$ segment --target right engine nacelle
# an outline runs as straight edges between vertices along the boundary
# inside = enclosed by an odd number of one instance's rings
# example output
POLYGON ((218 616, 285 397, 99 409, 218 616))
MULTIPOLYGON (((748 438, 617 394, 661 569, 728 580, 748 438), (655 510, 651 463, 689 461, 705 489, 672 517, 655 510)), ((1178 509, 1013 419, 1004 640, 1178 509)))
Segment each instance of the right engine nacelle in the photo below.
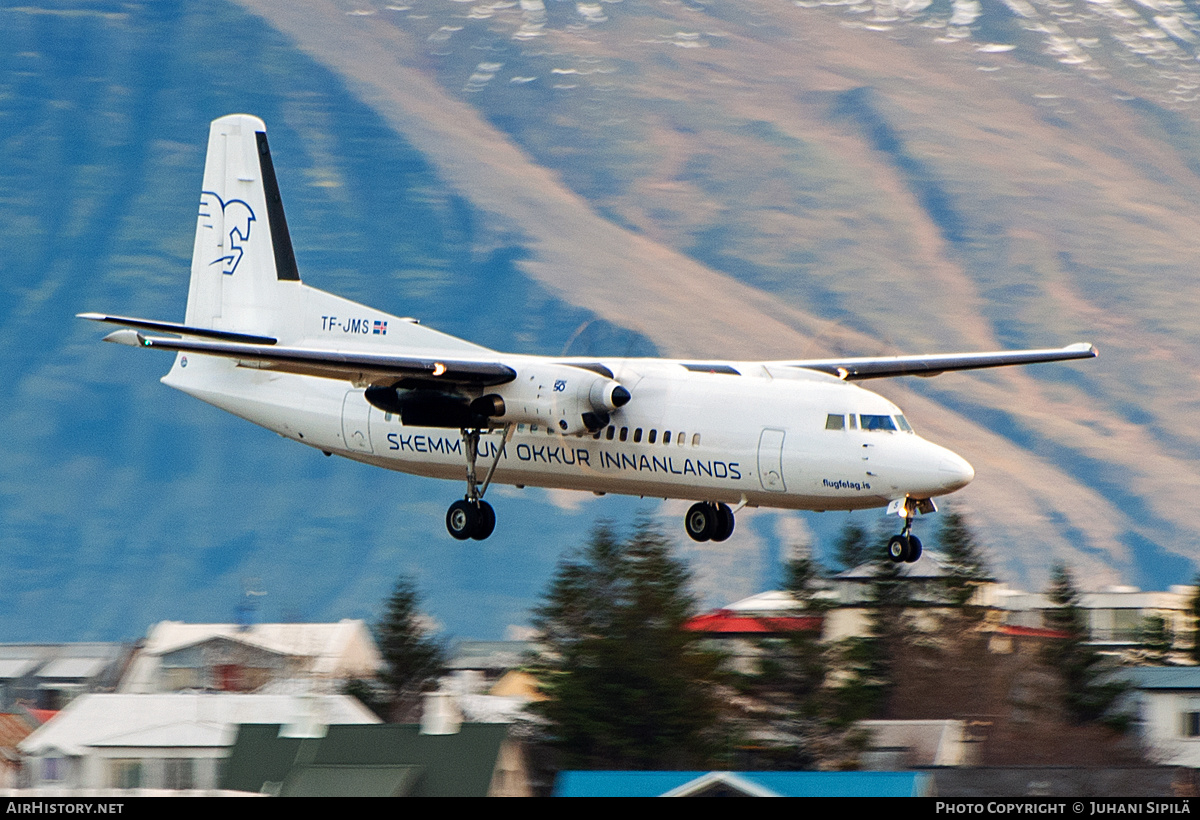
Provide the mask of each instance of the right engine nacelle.
POLYGON ((472 402, 470 409, 495 421, 546 425, 566 435, 599 430, 609 423, 609 414, 629 402, 631 393, 616 380, 579 368, 561 365, 540 365, 519 369, 517 378, 472 402))

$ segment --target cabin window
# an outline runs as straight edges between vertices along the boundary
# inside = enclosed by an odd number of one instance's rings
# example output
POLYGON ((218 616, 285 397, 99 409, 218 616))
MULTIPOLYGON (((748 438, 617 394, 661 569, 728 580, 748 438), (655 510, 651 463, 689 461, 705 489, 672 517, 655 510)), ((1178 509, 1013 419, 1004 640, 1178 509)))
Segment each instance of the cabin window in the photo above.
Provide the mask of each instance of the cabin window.
POLYGON ((649 444, 655 444, 657 437, 657 433, 656 429, 650 429, 647 440, 649 444))
POLYGON ((614 439, 615 434, 616 430, 615 427, 610 425, 607 429, 605 435, 606 440, 611 441, 614 439))
POLYGON ((633 439, 634 443, 640 443, 642 436, 642 428, 635 428, 634 435, 633 439))
POLYGON ((902 414, 896 416, 895 419, 901 430, 908 433, 914 433, 913 429, 902 414))
POLYGON ((686 440, 686 436, 684 432, 679 432, 677 435, 677 445, 682 446, 684 445, 686 440))
POLYGON ((531 424, 529 428, 530 432, 535 432, 538 430, 538 426, 535 424, 531 424))
POLYGON ((860 415, 860 419, 861 429, 867 431, 896 431, 896 425, 890 416, 880 415, 860 415))
POLYGON ((619 438, 620 442, 626 442, 628 435, 628 427, 622 427, 620 431, 619 438))
POLYGON ((1200 699, 1196 698, 1188 698, 1185 709, 1181 714, 1181 736, 1185 738, 1200 738, 1200 699))
POLYGON ((845 418, 843 415, 829 414, 825 425, 825 429, 830 430, 843 430, 845 427, 845 418))
POLYGON ((700 433, 694 433, 692 439, 692 446, 695 447, 700 445, 700 433))
POLYGON ((663 443, 668 445, 672 442, 671 431, 665 431, 663 437, 663 443))

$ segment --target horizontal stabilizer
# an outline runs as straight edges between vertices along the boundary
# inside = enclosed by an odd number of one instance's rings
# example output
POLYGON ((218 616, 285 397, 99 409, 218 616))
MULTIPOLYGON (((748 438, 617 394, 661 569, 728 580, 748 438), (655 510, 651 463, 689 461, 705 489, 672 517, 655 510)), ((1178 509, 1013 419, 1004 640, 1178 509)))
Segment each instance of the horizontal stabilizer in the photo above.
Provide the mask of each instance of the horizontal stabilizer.
POLYGON ((116 331, 105 340, 133 346, 210 355, 235 359, 240 366, 344 380, 359 384, 392 386, 409 381, 426 388, 438 385, 491 386, 510 382, 517 376, 514 369, 498 362, 442 359, 379 353, 262 345, 210 340, 195 340, 145 336, 134 331, 116 331))
POLYGON ((911 375, 930 377, 946 372, 1091 358, 1098 356, 1096 348, 1088 343, 1080 343, 1057 349, 885 357, 813 360, 774 363, 787 366, 819 371, 850 381, 911 375))
MULTIPOLYGON (((118 316, 96 313, 79 313, 77 317, 94 321, 111 323, 127 327, 235 342, 264 345, 274 345, 278 341, 271 337, 205 328, 193 327, 177 323, 118 316)), ((113 338, 116 334, 110 334, 105 340, 119 341, 113 338)))

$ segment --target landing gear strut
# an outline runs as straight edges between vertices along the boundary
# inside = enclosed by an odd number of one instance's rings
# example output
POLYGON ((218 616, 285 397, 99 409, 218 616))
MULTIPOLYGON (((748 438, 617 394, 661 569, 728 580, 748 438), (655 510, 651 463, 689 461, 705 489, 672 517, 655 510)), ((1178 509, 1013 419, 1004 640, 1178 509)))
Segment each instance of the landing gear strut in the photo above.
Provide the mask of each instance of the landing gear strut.
POLYGON ((446 516, 446 527, 451 536, 459 540, 483 540, 490 536, 494 530, 496 522, 495 512, 489 503, 482 499, 491 480, 511 433, 512 425, 508 424, 504 429, 504 436, 482 484, 477 481, 476 464, 479 442, 482 430, 478 428, 465 428, 461 430, 467 467, 467 493, 463 500, 456 501, 450 507, 446 516))
POLYGON ((734 529, 735 523, 734 513, 726 503, 700 502, 690 507, 685 517, 685 529, 689 537, 698 542, 708 541, 721 542, 729 538, 734 529))
POLYGON ((920 539, 911 533, 913 518, 911 511, 905 518, 905 523, 901 533, 892 537, 889 541, 887 549, 889 558, 894 562, 915 563, 922 555, 922 545, 920 539))

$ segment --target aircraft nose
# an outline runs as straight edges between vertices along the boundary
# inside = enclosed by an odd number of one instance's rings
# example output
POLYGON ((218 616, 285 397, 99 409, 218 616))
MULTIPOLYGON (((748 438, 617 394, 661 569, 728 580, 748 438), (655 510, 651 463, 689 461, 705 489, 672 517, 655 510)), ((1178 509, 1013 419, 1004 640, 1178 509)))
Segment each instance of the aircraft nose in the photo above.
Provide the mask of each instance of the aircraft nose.
POLYGON ((966 486, 972 481, 975 475, 974 469, 965 459, 950 451, 946 450, 939 463, 938 476, 942 489, 946 492, 952 492, 966 486))

